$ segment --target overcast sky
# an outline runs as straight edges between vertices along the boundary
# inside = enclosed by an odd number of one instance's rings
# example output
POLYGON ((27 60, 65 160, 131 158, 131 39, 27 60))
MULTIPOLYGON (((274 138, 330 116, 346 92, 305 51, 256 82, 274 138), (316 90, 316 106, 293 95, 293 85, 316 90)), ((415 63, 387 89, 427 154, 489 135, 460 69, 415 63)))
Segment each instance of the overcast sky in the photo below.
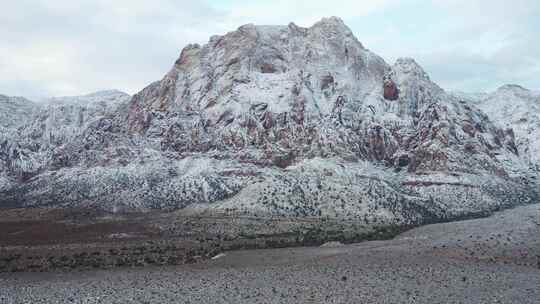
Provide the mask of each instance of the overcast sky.
POLYGON ((540 0, 441 0, 435 1, 413 0, 351 0, 339 1, 317 0, 201 0, 197 1, 177 0, 154 0, 150 1, 128 0, 18 0, 3 2, 0 14, 0 94, 25 96, 32 98, 66 95, 78 95, 104 89, 118 89, 134 94, 151 82, 160 79, 170 68, 186 43, 205 43, 211 35, 225 33, 247 23, 264 24, 287 24, 292 21, 301 26, 309 26, 323 17, 335 15, 342 18, 366 47, 377 53, 390 63, 399 57, 413 57, 421 64, 436 82, 446 89, 468 91, 488 91, 506 83, 516 83, 534 89, 540 89, 540 0))

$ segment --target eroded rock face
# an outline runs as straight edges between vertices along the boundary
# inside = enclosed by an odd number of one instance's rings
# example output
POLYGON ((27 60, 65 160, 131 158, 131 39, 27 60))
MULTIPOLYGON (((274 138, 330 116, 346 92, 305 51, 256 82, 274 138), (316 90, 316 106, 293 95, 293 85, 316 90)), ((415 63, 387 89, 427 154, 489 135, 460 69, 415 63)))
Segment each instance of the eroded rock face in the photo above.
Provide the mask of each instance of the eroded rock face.
POLYGON ((529 167, 536 171, 540 171, 540 93, 526 89, 518 85, 509 85, 502 86, 495 91, 490 93, 466 94, 456 94, 457 96, 477 106, 489 116, 501 129, 501 133, 499 137, 511 150, 513 150, 526 160, 529 167))
POLYGON ((40 139, 32 135, 39 118, 33 118, 21 131, 22 140, 10 141, 2 151, 2 160, 8 167, 0 201, 25 205, 97 206, 106 209, 176 209, 188 207, 217 211, 231 211, 288 216, 323 216, 359 218, 367 222, 410 223, 497 208, 503 205, 531 201, 534 192, 512 177, 524 168, 509 133, 495 126, 483 112, 439 88, 413 59, 403 58, 391 66, 363 46, 339 18, 327 18, 310 27, 246 25, 222 36, 213 36, 206 45, 188 45, 163 80, 151 84, 126 102, 120 102, 97 112, 90 121, 86 117, 70 138, 49 140, 44 147, 40 139), (16 178, 20 169, 34 174, 23 181, 16 178))
POLYGON ((398 99, 399 97, 399 91, 397 86, 393 80, 390 77, 386 76, 383 82, 383 95, 386 100, 391 100, 393 101, 398 99))

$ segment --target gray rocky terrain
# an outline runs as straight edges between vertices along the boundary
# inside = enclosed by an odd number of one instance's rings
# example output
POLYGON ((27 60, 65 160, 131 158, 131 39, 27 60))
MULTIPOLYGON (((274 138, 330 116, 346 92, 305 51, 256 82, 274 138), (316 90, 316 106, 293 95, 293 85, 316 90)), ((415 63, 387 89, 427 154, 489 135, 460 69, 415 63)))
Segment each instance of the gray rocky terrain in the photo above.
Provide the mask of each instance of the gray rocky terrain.
POLYGON ((487 218, 426 226, 408 231, 389 241, 372 241, 349 245, 331 244, 319 247, 255 250, 226 252, 213 259, 192 265, 70 272, 26 273, 0 273, 0 303, 258 303, 500 303, 540 303, 540 205, 536 204, 504 211, 487 218))

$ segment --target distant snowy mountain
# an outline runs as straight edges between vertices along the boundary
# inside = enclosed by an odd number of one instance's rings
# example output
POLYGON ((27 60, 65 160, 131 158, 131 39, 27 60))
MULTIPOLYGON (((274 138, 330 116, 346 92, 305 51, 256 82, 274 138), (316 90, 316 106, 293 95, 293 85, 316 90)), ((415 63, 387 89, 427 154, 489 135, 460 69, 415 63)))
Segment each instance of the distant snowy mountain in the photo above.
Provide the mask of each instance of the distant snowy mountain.
POLYGON ((526 89, 518 85, 504 85, 492 93, 463 95, 461 96, 473 102, 497 124, 502 128, 512 129, 515 135, 515 141, 520 154, 532 168, 540 172, 540 93, 526 89))
POLYGON ((189 209, 204 212, 234 212, 288 217, 303 216, 353 218, 367 223, 408 224, 455 218, 537 200, 537 186, 531 184, 529 168, 520 156, 512 131, 496 125, 476 106, 439 88, 413 59, 403 58, 390 65, 362 45, 339 18, 324 18, 311 27, 246 25, 222 36, 213 36, 205 46, 188 45, 162 80, 153 83, 131 98, 123 93, 111 92, 65 100, 61 98, 50 101, 50 105, 33 116, 2 146, 1 155, 9 185, 0 190, 0 204, 15 206, 55 206, 72 207, 91 206, 108 210, 189 209))
POLYGON ((116 90, 104 90, 80 96, 74 96, 54 97, 43 100, 42 102, 46 104, 55 105, 77 105, 85 107, 99 106, 112 108, 119 103, 124 102, 131 96, 123 92, 116 90))
POLYGON ((26 122, 31 120, 32 116, 41 108, 40 105, 22 97, 11 97, 3 95, 0 95, 0 128, 5 129, 15 129, 20 126, 26 122))
POLYGON ((113 113, 118 106, 129 101, 130 95, 117 91, 104 91, 82 96, 52 98, 36 103, 23 98, 11 98, 0 96, 0 107, 7 110, 0 113, 4 128, 0 130, 0 165, 3 174, 0 175, 0 190, 17 181, 24 181, 30 177, 38 174, 53 162, 55 155, 62 155, 62 149, 66 143, 83 134, 85 130, 105 116, 113 113))

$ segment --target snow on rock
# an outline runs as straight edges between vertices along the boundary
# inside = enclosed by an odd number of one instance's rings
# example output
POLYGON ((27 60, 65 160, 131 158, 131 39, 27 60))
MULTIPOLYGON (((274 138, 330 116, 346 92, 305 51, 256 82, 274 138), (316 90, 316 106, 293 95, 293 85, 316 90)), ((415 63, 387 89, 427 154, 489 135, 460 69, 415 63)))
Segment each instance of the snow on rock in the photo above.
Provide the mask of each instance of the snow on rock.
POLYGON ((222 36, 212 36, 206 45, 188 45, 162 80, 154 82, 132 97, 113 91, 73 98, 50 99, 48 106, 25 120, 25 124, 9 135, 9 144, 1 146, 4 169, 0 180, 0 203, 27 206, 92 206, 113 211, 192 208, 204 212, 264 215, 286 217, 335 217, 356 219, 371 224, 413 224, 470 215, 534 200, 537 190, 522 173, 529 172, 519 154, 513 133, 496 125, 479 108, 438 87, 412 58, 403 58, 390 65, 362 45, 339 18, 324 18, 311 27, 245 25, 222 36))
POLYGON ((82 135, 95 124, 105 124, 104 117, 112 114, 118 105, 129 101, 130 95, 116 91, 104 91, 83 96, 52 98, 41 103, 37 104, 27 100, 19 100, 15 110, 11 110, 2 114, 12 118, 14 128, 8 131, 0 132, 0 138, 4 137, 6 140, 0 142, 0 151, 7 170, 11 172, 13 177, 23 182, 45 170, 49 167, 62 167, 64 158, 69 157, 65 152, 65 146, 82 135))
POLYGON ((540 93, 528 90, 518 85, 504 85, 494 92, 485 94, 470 94, 463 97, 473 103, 480 108, 500 127, 508 131, 515 140, 516 147, 521 157, 525 159, 531 168, 540 171, 540 93))
POLYGON ((224 253, 219 253, 219 254, 211 258, 212 260, 216 260, 224 257, 227 255, 224 253))
POLYGON ((0 129, 3 135, 8 129, 13 128, 15 129, 31 119, 32 115, 34 114, 41 108, 40 105, 22 97, 11 97, 3 95, 0 95, 0 107, 2 111, 0 111, 0 129))

